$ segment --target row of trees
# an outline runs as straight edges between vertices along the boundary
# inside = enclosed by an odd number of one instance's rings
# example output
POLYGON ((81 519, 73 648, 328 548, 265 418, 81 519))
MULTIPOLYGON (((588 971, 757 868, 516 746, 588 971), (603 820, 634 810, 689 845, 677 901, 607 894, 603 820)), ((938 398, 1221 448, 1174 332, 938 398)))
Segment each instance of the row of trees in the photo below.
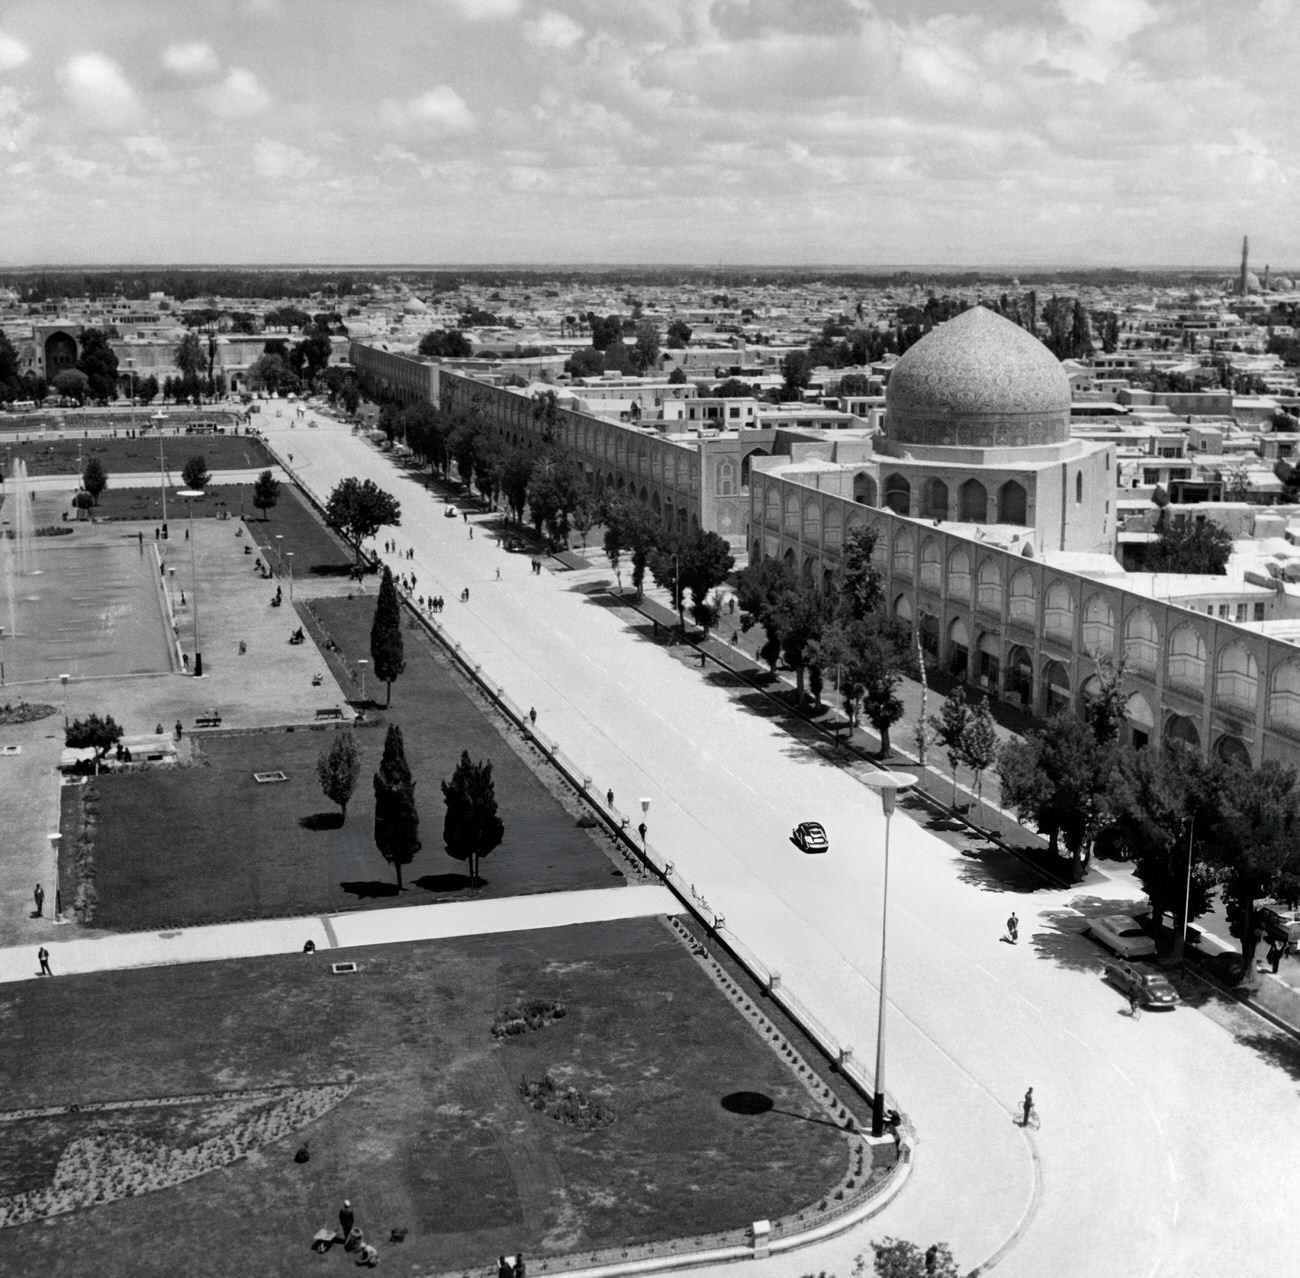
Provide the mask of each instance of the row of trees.
POLYGON ((1254 903, 1267 897, 1293 903, 1300 898, 1300 795, 1296 771, 1271 760, 1256 770, 1202 757, 1199 751, 1177 740, 1144 750, 1121 744, 1127 696, 1123 688, 1123 666, 1099 662, 1099 691, 1087 701, 1082 717, 1066 712, 1000 749, 997 763, 1004 805, 1047 836, 1054 852, 1065 846, 1077 881, 1085 872, 1093 850, 1130 859, 1158 918, 1168 913, 1175 920, 1176 950, 1181 950, 1182 925, 1206 912, 1215 887, 1221 891, 1232 935, 1242 943, 1243 975, 1250 973, 1258 937, 1254 903))
MULTIPOLYGON (((464 750, 451 778, 440 783, 444 801, 443 841, 446 854, 469 865, 471 883, 479 885, 481 859, 489 854, 503 841, 504 829, 495 794, 492 762, 474 762, 464 750)), ((373 777, 374 800, 374 839, 379 852, 394 869, 398 889, 403 888, 402 871, 423 847, 419 835, 420 818, 415 798, 416 782, 406 756, 401 726, 389 725, 380 764, 373 777)), ((340 807, 343 820, 362 768, 354 735, 347 731, 338 733, 318 758, 317 775, 324 795, 340 807)))

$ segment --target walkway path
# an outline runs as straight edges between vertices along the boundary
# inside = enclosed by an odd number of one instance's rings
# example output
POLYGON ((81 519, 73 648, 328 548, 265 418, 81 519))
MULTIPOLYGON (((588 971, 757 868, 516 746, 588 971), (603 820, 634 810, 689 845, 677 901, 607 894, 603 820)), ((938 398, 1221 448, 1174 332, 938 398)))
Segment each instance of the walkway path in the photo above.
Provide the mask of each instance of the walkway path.
MULTIPOLYGON (((45 939, 54 976, 173 964, 218 961, 300 951, 309 939, 322 952, 334 949, 540 929, 679 913, 682 906, 668 889, 654 885, 628 886, 616 892, 600 889, 282 919, 273 919, 153 932, 143 932, 86 937, 73 927, 53 928, 54 938, 67 933, 68 940, 45 939)), ((36 944, 0 949, 0 983, 38 979, 36 944)))

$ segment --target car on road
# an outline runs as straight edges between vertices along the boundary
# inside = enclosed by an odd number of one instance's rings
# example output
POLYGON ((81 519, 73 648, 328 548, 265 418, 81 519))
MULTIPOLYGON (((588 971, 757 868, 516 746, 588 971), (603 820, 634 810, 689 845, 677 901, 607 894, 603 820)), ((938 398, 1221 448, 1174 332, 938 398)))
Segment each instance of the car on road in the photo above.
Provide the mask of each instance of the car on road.
POLYGON ((1300 941, 1300 913, 1281 904, 1273 903, 1257 907, 1256 918, 1269 940, 1275 942, 1281 941, 1291 945, 1300 941))
POLYGON ((1156 951, 1155 942, 1145 931, 1139 921, 1131 915, 1115 914, 1094 919, 1089 922, 1087 930, 1095 939, 1121 957, 1132 958, 1154 955, 1156 951))
POLYGON ((1127 996, 1136 995, 1138 1001, 1143 1007, 1173 1009, 1180 1001, 1178 993, 1167 977, 1160 973, 1145 971, 1123 959, 1106 961, 1103 969, 1105 978, 1127 996))
POLYGON ((829 848, 829 842, 823 826, 818 822, 803 822, 796 826, 792 832, 791 839, 800 850, 806 854, 825 853, 829 848))

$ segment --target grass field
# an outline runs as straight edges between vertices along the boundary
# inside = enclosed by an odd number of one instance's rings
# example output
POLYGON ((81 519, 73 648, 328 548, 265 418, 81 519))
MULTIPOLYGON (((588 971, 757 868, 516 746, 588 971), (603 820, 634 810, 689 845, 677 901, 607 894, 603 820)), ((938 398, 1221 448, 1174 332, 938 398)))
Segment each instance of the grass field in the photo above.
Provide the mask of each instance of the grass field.
MULTIPOLYGON (((415 628, 407 630, 407 669, 394 688, 393 705, 356 731, 363 769, 345 824, 319 789, 314 766, 333 729, 264 732, 202 739, 202 767, 106 775, 92 782, 99 802, 96 853, 99 927, 140 928, 373 907, 620 885, 624 880, 603 850, 605 836, 577 826, 580 811, 572 799, 562 804, 501 733, 431 641, 415 628), (481 864, 482 885, 471 888, 464 863, 447 856, 441 838, 443 803, 439 782, 450 777, 462 750, 493 761, 497 800, 505 825, 505 840, 481 864), (423 848, 404 870, 405 892, 397 893, 394 873, 373 845, 373 776, 382 752, 386 721, 400 722, 417 789, 423 848), (257 784, 252 774, 280 770, 289 775, 287 783, 257 784)), ((363 597, 318 600, 315 607, 340 650, 330 661, 350 660, 367 652, 374 591, 363 597)), ((65 790, 63 829, 75 829, 78 790, 65 790)), ((63 888, 74 897, 70 848, 64 856, 63 888)))
MULTIPOLYGON (((818 1203, 849 1168, 849 1146, 761 1037, 731 1011, 692 958, 656 921, 642 921, 357 951, 358 974, 332 977, 323 954, 12 984, 0 991, 4 1019, 26 1031, 0 1040, 0 1068, 10 1109, 351 1081, 352 1093, 323 1117, 228 1166, 171 1188, 6 1230, 0 1274, 109 1278, 128 1275, 226 1276, 234 1269, 291 1277, 351 1263, 337 1252, 323 1259, 307 1250, 314 1231, 334 1222, 341 1198, 350 1197, 366 1235, 401 1272, 482 1271, 500 1252, 524 1251, 535 1266, 546 1255, 738 1228, 818 1203), (519 1081, 550 1074, 614 1111, 610 1126, 582 1131, 530 1109, 518 1095, 519 1081), (498 1012, 528 999, 561 1000, 567 1015, 533 1032, 498 1040, 489 1031, 498 1012), (760 1098, 762 1113, 723 1102, 739 1093, 760 1098), (394 1227, 410 1231, 400 1245, 387 1241, 394 1227), (310 1161, 292 1159, 305 1140, 310 1161)), ((182 1146, 239 1118, 235 1099, 105 1119, 92 1113, 8 1122, 0 1195, 47 1183, 63 1148, 78 1135, 126 1126, 170 1147, 182 1146)))
MULTIPOLYGON (((6 453, 13 461, 26 460, 29 475, 65 474, 78 476, 90 458, 98 458, 108 475, 111 488, 113 474, 160 472, 160 443, 157 434, 147 434, 136 438, 95 436, 83 437, 71 433, 66 436, 5 444, 6 453)), ((165 433, 160 440, 163 463, 178 486, 181 469, 192 456, 203 454, 209 470, 263 468, 273 464, 262 441, 253 435, 165 433)))

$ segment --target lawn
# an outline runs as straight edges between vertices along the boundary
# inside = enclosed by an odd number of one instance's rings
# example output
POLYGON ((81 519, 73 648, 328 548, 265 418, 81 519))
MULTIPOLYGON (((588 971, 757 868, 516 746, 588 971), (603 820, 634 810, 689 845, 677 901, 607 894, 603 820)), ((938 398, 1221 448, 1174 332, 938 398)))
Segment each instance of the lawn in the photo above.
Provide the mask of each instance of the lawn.
MULTIPOLYGON (((269 1102, 250 1088, 329 1097, 319 1117, 306 1108, 279 1134, 199 1178, 126 1199, 106 1187, 102 1204, 10 1229, 0 1256, 1 1274, 224 1276, 235 1265, 288 1277, 350 1262, 336 1252, 325 1261, 307 1250, 314 1231, 333 1222, 342 1197, 351 1198, 366 1236, 403 1272, 482 1271, 499 1253, 523 1250, 536 1270, 546 1256, 708 1233, 811 1208, 810 1217, 850 1169, 849 1143, 760 1035, 731 1010, 696 961, 660 922, 641 921, 350 951, 361 971, 334 977, 323 954, 26 982, 0 991, 2 1015, 26 1031, 0 1041, 0 1076, 7 1078, 6 1155, 0 1196, 48 1186, 60 1159, 70 1189, 88 1174, 68 1145, 114 1150, 153 1149, 155 1164, 166 1165, 199 1140, 217 1144, 255 1126, 269 1102), (583 1129, 532 1109, 520 1097, 520 1082, 548 1076, 610 1112, 608 1124, 583 1129), (563 1005, 564 1015, 516 1036, 495 1039, 490 1030, 503 1011, 531 1000, 563 1005), (66 1106, 188 1097, 174 1106, 67 1113, 66 1106), (15 1120, 11 1111, 38 1107, 54 1112, 15 1120), (408 1230, 402 1243, 389 1242, 392 1229, 408 1230)), ((112 1186, 116 1166, 96 1174, 95 1185, 112 1186)))
MULTIPOLYGON (((608 854, 608 836, 577 824, 583 812, 554 775, 537 771, 507 739, 436 645, 414 626, 406 631, 406 671, 394 688, 392 707, 372 712, 370 724, 356 729, 363 769, 345 823, 322 794, 315 775, 316 760, 336 729, 275 731, 202 738, 202 766, 101 776, 88 788, 64 789, 63 830, 77 829, 77 806, 88 792, 97 800, 96 883, 100 903, 95 925, 123 929, 188 925, 204 922, 621 885, 625 881, 608 854), (497 799, 506 830, 502 844, 481 862, 482 885, 471 887, 464 863, 450 858, 443 849, 441 780, 449 778, 462 752, 493 762, 497 799), (394 873, 374 847, 372 777, 380 761, 387 721, 400 723, 417 790, 423 848, 404 870, 405 891, 397 893, 394 873), (284 771, 288 782, 259 785, 253 773, 284 771)), ((314 607, 340 651, 329 656, 332 664, 366 653, 375 595, 315 601, 314 607)), ((66 898, 75 899, 72 838, 68 838, 61 875, 66 898)))
MULTIPOLYGON (((86 438, 70 432, 65 436, 5 444, 6 454, 13 460, 26 460, 29 475, 80 474, 87 460, 98 458, 108 475, 111 488, 113 473, 159 472, 159 436, 147 433, 137 438, 95 436, 86 438)), ((210 471, 269 467, 273 463, 262 441, 256 436, 245 434, 166 434, 160 439, 163 460, 178 485, 181 470, 191 457, 202 453, 210 471)))

